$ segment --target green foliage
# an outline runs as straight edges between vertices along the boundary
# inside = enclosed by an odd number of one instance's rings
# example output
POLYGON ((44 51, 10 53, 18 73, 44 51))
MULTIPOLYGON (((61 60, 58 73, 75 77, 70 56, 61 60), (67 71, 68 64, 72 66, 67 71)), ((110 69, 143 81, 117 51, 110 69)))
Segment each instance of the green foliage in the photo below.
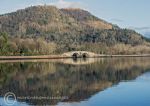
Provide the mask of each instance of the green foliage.
POLYGON ((0 32, 0 52, 2 55, 4 51, 5 53, 7 51, 7 47, 8 37, 7 33, 3 32, 0 32))
POLYGON ((13 39, 11 38, 7 39, 7 43, 3 36, 0 36, 0 55, 37 55, 44 54, 42 55, 49 54, 54 54, 56 50, 56 44, 53 42, 47 42, 45 39, 41 38, 31 39, 33 38, 23 38, 25 39, 19 38, 13 38, 13 39))
POLYGON ((38 33, 38 30, 35 28, 31 27, 27 27, 26 33, 27 35, 34 34, 38 33))
POLYGON ((4 41, 4 43, 7 43, 8 38, 8 34, 5 32, 0 32, 0 37, 2 37, 4 41))
POLYGON ((47 25, 48 24, 48 20, 46 19, 42 19, 38 21, 38 24, 41 25, 47 25))

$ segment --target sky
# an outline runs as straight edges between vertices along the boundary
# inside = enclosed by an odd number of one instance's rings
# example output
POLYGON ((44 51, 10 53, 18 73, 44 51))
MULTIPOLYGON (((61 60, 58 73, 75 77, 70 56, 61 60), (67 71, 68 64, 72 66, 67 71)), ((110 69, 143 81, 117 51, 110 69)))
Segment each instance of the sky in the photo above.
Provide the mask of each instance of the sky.
POLYGON ((150 0, 0 0, 0 14, 10 13, 19 9, 23 9, 23 8, 35 5, 54 5, 58 7, 59 8, 81 8, 87 10, 96 16, 107 21, 111 23, 116 24, 122 28, 128 28, 136 30, 138 32, 139 32, 148 37, 150 37, 150 13, 149 15, 150 7, 150 0))

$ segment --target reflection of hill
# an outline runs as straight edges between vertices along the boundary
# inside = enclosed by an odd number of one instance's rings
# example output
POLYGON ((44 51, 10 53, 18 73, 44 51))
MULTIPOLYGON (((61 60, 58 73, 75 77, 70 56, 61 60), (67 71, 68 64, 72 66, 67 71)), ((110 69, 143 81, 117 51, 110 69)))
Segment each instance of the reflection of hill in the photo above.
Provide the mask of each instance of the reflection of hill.
MULTIPOLYGON (((93 61, 91 64, 83 65, 79 65, 63 64, 62 61, 58 62, 59 61, 47 62, 39 62, 31 63, 33 62, 17 63, 1 63, 0 66, 0 94, 4 94, 5 92, 10 91, 14 92, 17 96, 66 96, 70 97, 65 101, 80 101, 86 99, 87 99, 94 94, 111 86, 123 80, 130 80, 134 79, 138 76, 147 71, 150 69, 150 59, 146 58, 111 58, 101 59, 103 58, 95 60, 95 64, 93 61)), ((34 100, 30 101, 27 101, 33 104, 57 104, 60 100, 55 101, 37 100, 38 101, 34 100)))

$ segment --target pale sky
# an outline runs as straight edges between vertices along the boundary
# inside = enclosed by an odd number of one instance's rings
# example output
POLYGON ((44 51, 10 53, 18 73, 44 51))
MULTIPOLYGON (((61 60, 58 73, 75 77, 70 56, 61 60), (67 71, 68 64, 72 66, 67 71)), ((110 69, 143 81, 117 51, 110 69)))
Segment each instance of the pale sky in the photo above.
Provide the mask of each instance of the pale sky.
POLYGON ((85 9, 89 11, 96 16, 114 24, 116 24, 121 27, 124 28, 129 28, 134 29, 137 31, 150 37, 150 21, 149 23, 150 17, 149 11, 150 9, 150 0, 0 0, 0 14, 8 13, 14 11, 15 11, 18 9, 22 9, 26 7, 28 7, 32 5, 45 5, 43 4, 50 5, 54 5, 58 7, 59 8, 65 8, 69 7, 74 8, 80 8, 85 9))

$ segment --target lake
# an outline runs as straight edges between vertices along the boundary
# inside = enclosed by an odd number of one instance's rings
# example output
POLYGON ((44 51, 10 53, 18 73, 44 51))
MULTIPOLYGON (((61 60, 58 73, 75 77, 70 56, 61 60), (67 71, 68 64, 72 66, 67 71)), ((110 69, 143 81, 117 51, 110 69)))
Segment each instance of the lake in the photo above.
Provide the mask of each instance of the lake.
POLYGON ((76 59, 72 59, 36 60, 0 60, 0 105, 5 106, 11 105, 14 106, 46 105, 67 106, 150 106, 150 57, 133 57, 135 58, 128 57, 124 58, 120 57, 121 58, 98 58, 76 59))

